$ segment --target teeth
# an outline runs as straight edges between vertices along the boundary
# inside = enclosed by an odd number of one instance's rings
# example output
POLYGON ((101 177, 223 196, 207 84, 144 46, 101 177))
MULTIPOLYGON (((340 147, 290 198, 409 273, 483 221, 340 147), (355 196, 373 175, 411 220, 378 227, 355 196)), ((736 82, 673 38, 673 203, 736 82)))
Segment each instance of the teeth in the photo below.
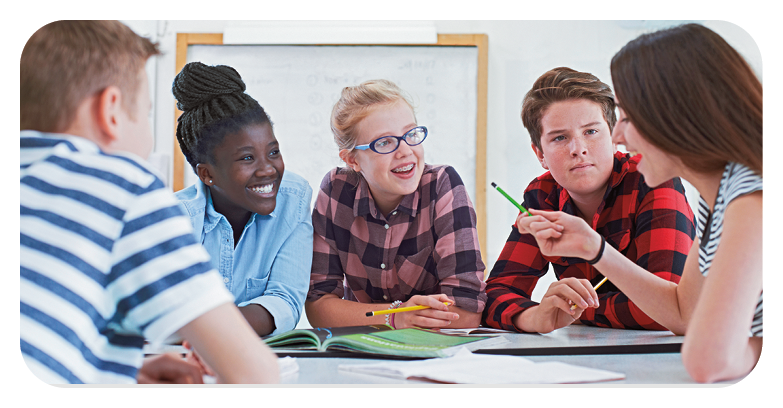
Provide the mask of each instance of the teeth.
POLYGON ((271 193, 273 188, 273 184, 269 184, 267 185, 254 187, 250 188, 252 192, 253 191, 257 193, 264 194, 271 193))
POLYGON ((392 172, 405 172, 409 171, 413 168, 414 164, 410 164, 408 165, 403 167, 397 168, 392 170, 392 172))

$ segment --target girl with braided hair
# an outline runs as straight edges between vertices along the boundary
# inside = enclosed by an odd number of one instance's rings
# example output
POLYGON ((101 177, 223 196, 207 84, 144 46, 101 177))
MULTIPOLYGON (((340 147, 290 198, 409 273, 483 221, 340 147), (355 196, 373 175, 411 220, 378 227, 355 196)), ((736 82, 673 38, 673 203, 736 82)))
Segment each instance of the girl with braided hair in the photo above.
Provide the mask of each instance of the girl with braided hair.
POLYGON ((199 178, 195 184, 176 193, 194 228, 194 233, 210 255, 212 264, 221 273, 225 286, 235 295, 235 302, 246 319, 260 336, 293 330, 299 320, 308 287, 312 248, 312 228, 310 209, 312 190, 304 178, 285 170, 283 158, 268 115, 255 99, 244 92, 246 87, 238 72, 230 66, 208 66, 198 61, 186 65, 174 80, 172 91, 183 114, 179 117, 176 135, 182 151, 199 178))

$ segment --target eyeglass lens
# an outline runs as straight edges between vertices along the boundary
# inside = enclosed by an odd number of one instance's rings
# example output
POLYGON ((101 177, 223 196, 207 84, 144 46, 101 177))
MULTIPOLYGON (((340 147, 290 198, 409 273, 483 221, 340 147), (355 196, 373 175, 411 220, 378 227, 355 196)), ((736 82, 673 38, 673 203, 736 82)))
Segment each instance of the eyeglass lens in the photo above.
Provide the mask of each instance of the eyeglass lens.
MULTIPOLYGON (((399 142, 398 138, 390 136, 376 140, 374 144, 374 149, 380 153, 389 153, 397 149, 399 142)), ((413 146, 422 142, 426 136, 426 131, 421 127, 416 127, 402 136, 409 145, 413 146)))

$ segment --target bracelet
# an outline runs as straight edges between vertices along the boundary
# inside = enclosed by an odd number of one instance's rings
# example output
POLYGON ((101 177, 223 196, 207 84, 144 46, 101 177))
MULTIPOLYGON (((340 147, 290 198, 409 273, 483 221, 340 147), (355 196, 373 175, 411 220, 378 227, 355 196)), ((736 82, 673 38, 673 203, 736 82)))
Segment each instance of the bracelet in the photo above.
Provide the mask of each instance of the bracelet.
POLYGON ((601 243, 600 248, 597 255, 594 259, 590 260, 587 260, 588 264, 593 265, 598 262, 599 262, 603 254, 605 247, 606 241, 604 237, 599 235, 601 238, 601 243))
MULTIPOLYGON (((385 317, 385 323, 391 326, 394 330, 394 315, 393 313, 391 314, 387 314, 385 317)), ((395 300, 397 301, 392 302, 388 309, 395 309, 399 307, 402 303, 403 302, 399 300, 395 300)))

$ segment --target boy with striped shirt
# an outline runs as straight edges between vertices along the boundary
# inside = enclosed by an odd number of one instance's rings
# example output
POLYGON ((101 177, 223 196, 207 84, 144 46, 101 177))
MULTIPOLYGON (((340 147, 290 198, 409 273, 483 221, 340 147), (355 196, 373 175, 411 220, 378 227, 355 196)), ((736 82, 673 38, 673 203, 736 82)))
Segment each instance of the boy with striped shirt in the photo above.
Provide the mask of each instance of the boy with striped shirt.
POLYGON ((117 21, 57 21, 40 28, 28 41, 21 56, 20 221, 20 310, 21 316, 20 345, 26 364, 36 376, 49 383, 202 382, 199 368, 178 358, 166 356, 143 360, 143 342, 159 343, 176 334, 189 341, 222 382, 277 382, 278 376, 276 357, 258 338, 240 314, 202 247, 194 240, 190 223, 179 208, 176 200, 141 158, 148 156, 152 143, 148 113, 151 105, 144 66, 148 58, 158 53, 157 47, 117 21))

